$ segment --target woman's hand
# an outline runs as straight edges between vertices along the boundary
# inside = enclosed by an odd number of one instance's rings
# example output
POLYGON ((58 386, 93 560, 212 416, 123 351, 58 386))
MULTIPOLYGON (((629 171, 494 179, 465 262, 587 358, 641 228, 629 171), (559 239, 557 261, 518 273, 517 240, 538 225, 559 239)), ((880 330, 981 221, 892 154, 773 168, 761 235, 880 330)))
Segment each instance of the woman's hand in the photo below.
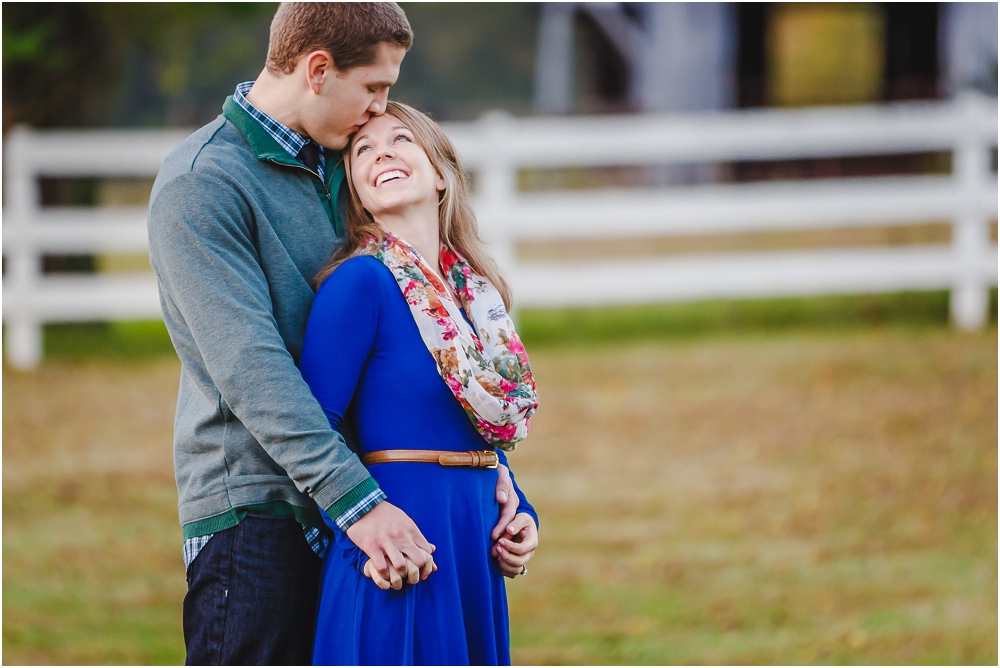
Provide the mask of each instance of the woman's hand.
POLYGON ((534 519, 526 513, 518 513, 505 529, 501 538, 497 540, 492 549, 492 555, 497 559, 500 570, 507 578, 513 578, 521 574, 526 564, 532 557, 538 545, 538 534, 534 519))
POLYGON ((491 533, 491 541, 497 541, 514 518, 520 502, 515 492, 508 468, 501 464, 497 467, 498 477, 495 491, 496 499, 500 505, 500 516, 497 524, 491 533))
MULTIPOLYGON (((400 590, 404 581, 402 577, 394 568, 389 570, 390 580, 383 579, 379 573, 372 565, 371 560, 366 561, 363 569, 364 575, 368 577, 382 590, 400 590)), ((408 558, 406 561, 407 575, 406 582, 411 585, 416 584, 420 581, 421 571, 408 558)), ((433 571, 438 570, 435 564, 433 571)))

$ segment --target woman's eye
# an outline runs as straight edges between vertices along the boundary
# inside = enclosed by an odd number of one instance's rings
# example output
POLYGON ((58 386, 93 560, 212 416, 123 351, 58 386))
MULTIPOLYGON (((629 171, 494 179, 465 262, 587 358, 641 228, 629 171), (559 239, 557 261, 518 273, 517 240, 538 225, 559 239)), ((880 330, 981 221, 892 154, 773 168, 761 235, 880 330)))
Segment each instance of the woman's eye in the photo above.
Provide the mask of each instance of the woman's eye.
POLYGON ((397 142, 399 140, 407 141, 408 142, 410 141, 408 137, 406 135, 400 134, 401 135, 397 135, 394 139, 394 142, 397 142))
POLYGON ((366 151, 370 149, 370 146, 364 145, 359 147, 356 150, 356 155, 359 155, 366 151))

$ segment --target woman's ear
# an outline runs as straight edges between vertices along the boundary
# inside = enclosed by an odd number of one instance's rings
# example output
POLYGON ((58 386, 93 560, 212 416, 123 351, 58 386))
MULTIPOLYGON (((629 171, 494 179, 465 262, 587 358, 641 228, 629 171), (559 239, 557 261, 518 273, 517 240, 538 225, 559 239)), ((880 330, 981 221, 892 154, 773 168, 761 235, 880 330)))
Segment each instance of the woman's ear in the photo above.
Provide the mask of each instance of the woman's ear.
POLYGON ((442 192, 447 189, 447 183, 443 177, 438 173, 437 176, 437 180, 435 186, 437 191, 442 192))

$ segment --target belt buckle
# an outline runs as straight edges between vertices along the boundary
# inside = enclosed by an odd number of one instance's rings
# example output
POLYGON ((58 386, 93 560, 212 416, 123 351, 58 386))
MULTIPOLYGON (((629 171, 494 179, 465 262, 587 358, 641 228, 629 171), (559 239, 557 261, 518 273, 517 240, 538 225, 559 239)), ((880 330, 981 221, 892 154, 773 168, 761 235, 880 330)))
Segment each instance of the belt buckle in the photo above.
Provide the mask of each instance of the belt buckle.
POLYGON ((483 451, 484 457, 484 467, 490 469, 497 469, 499 462, 499 458, 496 451, 483 451))

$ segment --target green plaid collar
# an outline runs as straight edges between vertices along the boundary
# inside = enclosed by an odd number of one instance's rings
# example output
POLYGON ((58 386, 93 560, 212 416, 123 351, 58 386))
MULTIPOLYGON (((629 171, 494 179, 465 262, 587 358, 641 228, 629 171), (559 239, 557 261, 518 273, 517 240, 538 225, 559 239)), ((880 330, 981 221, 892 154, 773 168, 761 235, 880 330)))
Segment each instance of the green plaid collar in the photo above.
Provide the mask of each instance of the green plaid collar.
MULTIPOLYGON (((304 137, 255 107, 247 100, 245 96, 253 86, 254 81, 249 81, 238 84, 232 98, 233 102, 241 108, 263 128, 274 141, 292 157, 297 159, 300 152, 312 140, 304 137)), ((326 165, 325 149, 316 143, 319 150, 319 161, 318 172, 321 179, 323 179, 326 165)))

